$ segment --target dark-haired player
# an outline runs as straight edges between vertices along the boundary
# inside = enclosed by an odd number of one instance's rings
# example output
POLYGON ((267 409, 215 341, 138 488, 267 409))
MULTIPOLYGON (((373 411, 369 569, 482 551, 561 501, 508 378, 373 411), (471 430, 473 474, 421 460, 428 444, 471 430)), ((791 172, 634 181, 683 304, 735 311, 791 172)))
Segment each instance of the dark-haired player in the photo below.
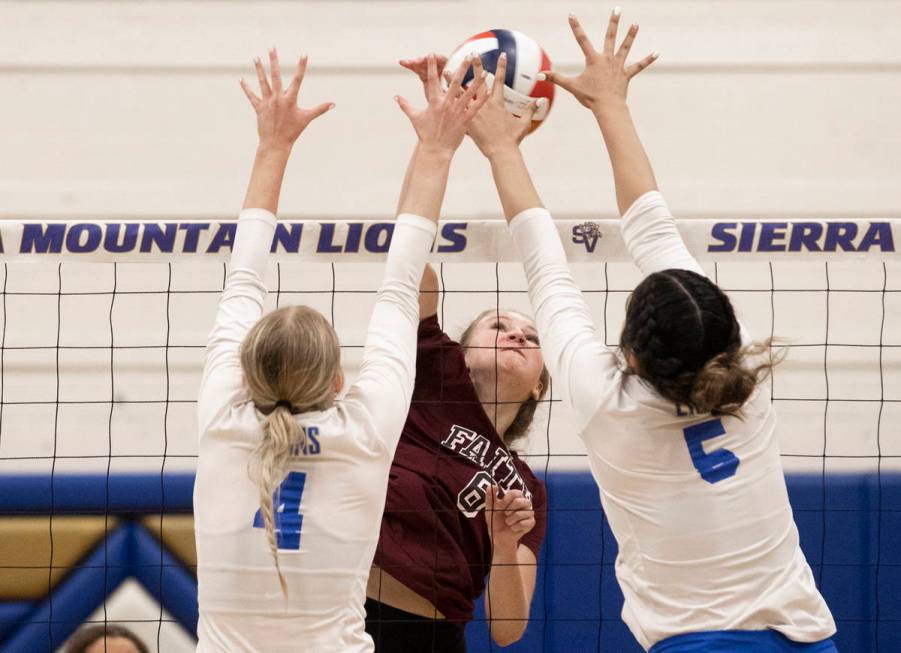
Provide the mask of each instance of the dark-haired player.
POLYGON ((644 278, 630 298, 619 352, 606 347, 570 274, 558 233, 533 187, 514 138, 506 131, 503 110, 489 101, 469 129, 488 156, 511 230, 523 259, 543 350, 557 386, 577 417, 607 518, 620 547, 615 570, 624 596, 623 618, 640 644, 654 653, 834 651, 834 622, 803 555, 787 494, 775 430, 775 414, 768 393, 758 387, 773 364, 765 344, 754 346, 744 336, 727 296, 707 277, 685 247, 661 194, 625 103, 629 80, 654 60, 654 54, 628 67, 625 62, 638 28, 633 24, 618 51, 615 47, 619 11, 613 12, 602 51, 596 51, 574 17, 569 22, 586 58, 586 68, 575 78, 548 72, 546 77, 570 92, 596 115, 612 162, 624 240, 644 278))

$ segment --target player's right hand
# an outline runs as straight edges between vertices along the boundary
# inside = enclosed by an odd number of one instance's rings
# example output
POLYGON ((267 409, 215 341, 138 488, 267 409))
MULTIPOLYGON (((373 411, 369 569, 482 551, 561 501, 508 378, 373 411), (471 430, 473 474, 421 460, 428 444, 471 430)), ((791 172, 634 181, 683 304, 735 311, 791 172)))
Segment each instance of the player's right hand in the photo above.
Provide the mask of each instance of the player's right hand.
POLYGON ((466 71, 472 64, 470 57, 465 58, 454 75, 449 86, 445 91, 441 88, 435 55, 429 55, 427 59, 427 106, 422 109, 414 108, 407 100, 400 96, 395 96, 396 101, 415 129, 421 145, 452 152, 458 148, 470 123, 487 98, 485 93, 478 93, 484 84, 484 77, 475 78, 466 90, 462 90, 462 80, 466 71))
MULTIPOLYGON (((489 158, 505 147, 517 147, 529 132, 534 114, 538 107, 537 101, 531 101, 522 116, 515 116, 506 109, 504 97, 504 85, 507 63, 506 53, 502 53, 499 57, 492 87, 488 88, 487 84, 481 92, 489 95, 485 105, 474 118, 469 128, 468 133, 483 154, 489 158)), ((473 61, 474 76, 482 76, 484 72, 480 57, 476 56, 473 61)))

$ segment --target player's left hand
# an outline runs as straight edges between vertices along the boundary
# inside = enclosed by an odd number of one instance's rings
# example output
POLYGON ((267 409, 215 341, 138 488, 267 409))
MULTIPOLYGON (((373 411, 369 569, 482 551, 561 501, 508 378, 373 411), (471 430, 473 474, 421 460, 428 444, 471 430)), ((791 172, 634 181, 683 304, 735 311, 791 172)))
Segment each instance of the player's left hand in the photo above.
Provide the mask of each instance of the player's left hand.
POLYGON ((520 539, 535 526, 534 512, 531 501, 525 497, 521 490, 509 490, 500 498, 500 490, 497 485, 492 485, 486 494, 484 513, 490 537, 495 550, 504 549, 514 552, 520 539))
MULTIPOLYGON (((467 132, 484 155, 490 158, 496 151, 505 147, 517 147, 529 132, 534 114, 538 107, 537 101, 530 102, 522 116, 515 116, 506 109, 503 92, 507 63, 506 52, 499 56, 493 84, 490 89, 486 85, 481 92, 490 94, 488 100, 473 120, 467 132)), ((483 75, 483 68, 480 57, 475 57, 473 63, 474 76, 477 78, 483 75)))
POLYGON ((619 10, 615 9, 610 16, 602 50, 597 51, 575 15, 570 14, 569 23, 574 36, 585 57, 585 69, 577 76, 571 77, 552 71, 542 71, 539 75, 539 79, 546 79, 568 91, 584 106, 595 111, 608 102, 625 102, 629 83, 632 78, 652 64, 658 57, 659 53, 653 52, 637 62, 626 66, 626 61, 639 29, 637 24, 631 25, 618 49, 615 48, 620 18, 619 10))

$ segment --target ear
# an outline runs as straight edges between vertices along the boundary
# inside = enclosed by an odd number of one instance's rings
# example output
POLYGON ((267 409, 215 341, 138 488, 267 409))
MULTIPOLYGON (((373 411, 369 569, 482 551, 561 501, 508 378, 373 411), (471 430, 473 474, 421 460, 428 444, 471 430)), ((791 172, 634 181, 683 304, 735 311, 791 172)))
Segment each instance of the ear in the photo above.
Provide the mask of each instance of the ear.
POLYGON ((543 385, 539 380, 531 391, 530 394, 531 398, 537 401, 541 398, 541 392, 543 389, 543 385))
POLYGON ((335 378, 334 389, 336 395, 340 394, 344 386, 345 379, 343 369, 339 366, 338 372, 335 378))

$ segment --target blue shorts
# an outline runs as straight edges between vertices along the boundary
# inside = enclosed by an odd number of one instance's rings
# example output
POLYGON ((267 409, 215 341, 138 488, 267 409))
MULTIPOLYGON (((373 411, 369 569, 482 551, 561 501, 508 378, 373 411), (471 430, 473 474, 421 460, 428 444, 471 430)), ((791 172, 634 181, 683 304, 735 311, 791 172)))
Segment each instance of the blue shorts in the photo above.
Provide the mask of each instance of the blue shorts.
POLYGON ((649 653, 839 653, 831 639, 813 643, 801 643, 790 640, 783 635, 773 630, 763 630, 761 631, 716 631, 692 633, 670 637, 657 643, 649 649, 649 653))

